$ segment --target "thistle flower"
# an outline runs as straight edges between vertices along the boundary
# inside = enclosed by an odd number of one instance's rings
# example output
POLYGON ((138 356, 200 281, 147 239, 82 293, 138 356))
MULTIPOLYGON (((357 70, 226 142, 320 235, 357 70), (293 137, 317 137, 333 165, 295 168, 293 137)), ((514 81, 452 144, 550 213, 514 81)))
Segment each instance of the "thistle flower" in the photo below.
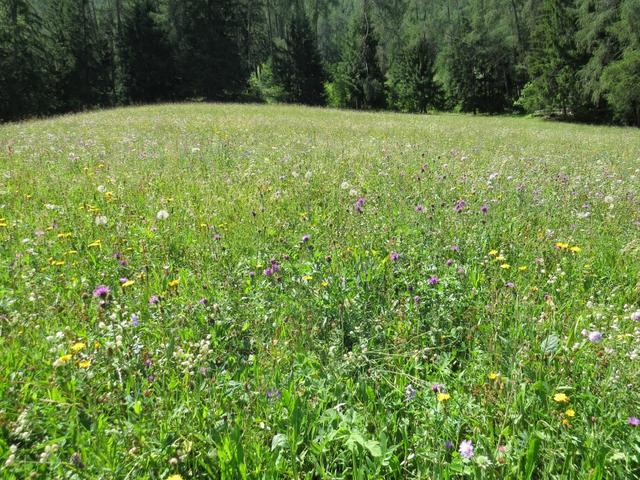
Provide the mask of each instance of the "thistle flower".
POLYGON ((110 293, 111 292, 109 287, 104 285, 99 285, 94 289, 93 294, 93 296, 97 298, 106 298, 110 293))

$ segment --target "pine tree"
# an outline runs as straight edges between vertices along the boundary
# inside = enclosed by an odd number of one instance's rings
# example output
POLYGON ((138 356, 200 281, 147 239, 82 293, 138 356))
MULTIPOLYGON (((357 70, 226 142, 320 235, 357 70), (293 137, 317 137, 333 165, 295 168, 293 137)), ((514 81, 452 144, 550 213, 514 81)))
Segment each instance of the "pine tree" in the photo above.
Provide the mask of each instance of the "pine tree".
POLYGON ((442 108, 442 91, 440 85, 434 80, 436 52, 432 45, 423 35, 418 41, 405 47, 400 53, 396 62, 388 73, 388 105, 404 112, 425 112, 430 109, 442 108))
POLYGON ((352 28, 349 40, 343 49, 342 58, 335 71, 335 90, 341 106, 352 108, 384 108, 385 104, 384 79, 378 56, 378 36, 367 12, 368 8, 366 2, 362 13, 352 28))
POLYGON ((173 59, 173 52, 166 32, 157 21, 160 17, 153 0, 137 0, 134 4, 130 13, 124 22, 121 44, 123 69, 125 73, 125 82, 128 98, 135 102, 151 102, 170 99, 174 98, 175 69, 173 59))
POLYGON ((325 76, 319 52, 316 47, 308 20, 303 10, 299 7, 291 20, 286 39, 283 45, 276 46, 273 61, 273 71, 276 83, 282 86, 285 95, 283 100, 288 102, 318 105, 324 103, 324 82, 325 76))

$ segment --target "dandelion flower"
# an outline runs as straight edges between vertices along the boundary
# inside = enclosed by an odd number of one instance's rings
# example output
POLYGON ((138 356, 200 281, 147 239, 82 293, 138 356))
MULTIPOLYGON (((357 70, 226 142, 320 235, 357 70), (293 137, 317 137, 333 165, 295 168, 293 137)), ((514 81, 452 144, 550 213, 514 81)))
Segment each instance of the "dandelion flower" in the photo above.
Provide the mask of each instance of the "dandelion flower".
POLYGON ((500 268, 504 269, 508 269, 510 268, 510 264, 506 263, 504 263, 500 265, 500 268))
POLYGON ((521 266, 519 266, 518 269, 520 271, 525 271, 529 268, 525 265, 521 266))
POLYGON ((179 284, 180 280, 179 279, 175 279, 171 281, 168 284, 169 287, 177 287, 179 284))
POLYGON ((175 475, 171 475, 165 480, 183 480, 183 477, 179 474, 173 474, 175 475))
POLYGON ((78 342, 71 346, 71 351, 74 353, 76 353, 86 348, 86 344, 82 342, 78 342))
POLYGON ((571 246, 569 250, 574 253, 578 253, 582 251, 582 249, 580 247, 576 246, 571 246))
POLYGON ((72 355, 70 354, 65 354, 58 358, 53 364, 54 367, 58 367, 67 363, 72 359, 72 355))
POLYGON ((79 362, 78 361, 78 366, 81 368, 85 369, 90 367, 91 363, 91 361, 89 360, 84 360, 79 362))
POLYGON ((498 250, 492 249, 494 250, 492 250, 487 253, 491 256, 496 256, 498 254, 498 250))
POLYGON ((169 215, 168 211, 164 210, 161 210, 157 212, 156 217, 159 220, 166 220, 169 216, 169 215))
POLYGON ((449 393, 443 392, 441 392, 437 394, 437 399, 439 402, 443 402, 449 400, 451 397, 449 393))
POLYGON ((573 417, 575 416, 575 412, 574 410, 570 408, 565 411, 565 415, 568 417, 573 417))
POLYGON ((562 393, 556 393, 553 398, 554 401, 558 403, 568 403, 570 399, 566 394, 562 393))
POLYGON ((493 381, 497 380, 500 376, 500 373, 495 372, 491 372, 488 374, 488 378, 493 381))

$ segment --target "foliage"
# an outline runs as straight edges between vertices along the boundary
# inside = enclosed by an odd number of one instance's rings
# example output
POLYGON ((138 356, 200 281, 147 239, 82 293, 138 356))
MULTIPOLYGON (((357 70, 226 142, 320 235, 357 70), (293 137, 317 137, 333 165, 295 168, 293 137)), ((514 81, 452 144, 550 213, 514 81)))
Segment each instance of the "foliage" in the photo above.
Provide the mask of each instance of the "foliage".
POLYGON ((640 392, 638 388, 640 243, 638 239, 638 130, 548 123, 537 119, 335 111, 290 106, 176 104, 114 109, 0 126, 0 467, 2 480, 38 478, 124 479, 301 478, 362 478, 551 479, 599 476, 632 480, 640 474, 640 392))

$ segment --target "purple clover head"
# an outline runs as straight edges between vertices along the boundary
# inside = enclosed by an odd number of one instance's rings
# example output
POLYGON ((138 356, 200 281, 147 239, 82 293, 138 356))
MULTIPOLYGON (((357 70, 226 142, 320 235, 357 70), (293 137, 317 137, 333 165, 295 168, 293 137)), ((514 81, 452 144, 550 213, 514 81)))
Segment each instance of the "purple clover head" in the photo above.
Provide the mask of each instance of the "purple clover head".
POLYGON ((103 299, 109 296, 110 292, 111 292, 109 287, 104 285, 99 285, 94 289, 93 294, 93 296, 97 298, 103 298, 103 299))
POLYGON ((391 252, 389 256, 390 260, 390 261, 394 262, 398 260, 400 256, 401 255, 397 252, 391 252))
POLYGON ((429 278, 428 283, 430 285, 435 285, 439 283, 439 278, 436 276, 434 275, 429 278))
POLYGON ((458 213, 459 213, 465 208, 466 204, 465 200, 463 199, 459 199, 456 203, 454 207, 455 212, 458 213))
POLYGON ((513 282, 509 281, 505 283, 505 286, 508 288, 514 288, 515 286, 515 284, 513 282))
POLYGON ((305 243, 309 241, 310 239, 310 235, 308 234, 306 234, 302 236, 301 241, 303 243, 305 243))
POLYGON ((160 299, 158 295, 153 295, 149 298, 148 303, 151 305, 155 305, 159 303, 160 299))
POLYGON ((418 213, 420 213, 424 211, 424 206, 422 204, 418 204, 417 206, 416 204, 415 211, 418 213))
POLYGON ((629 426, 636 427, 640 426, 640 418, 634 416, 630 416, 627 420, 627 423, 629 426))
POLYGON ((433 383, 431 387, 432 392, 437 393, 442 393, 446 392, 446 390, 444 386, 440 384, 436 383, 433 383))
POLYGON ((474 449, 473 444, 471 440, 463 440, 460 445, 459 448, 459 452, 462 457, 466 459, 470 459, 472 458, 474 453, 474 449))
POLYGON ((486 205, 482 205, 480 209, 481 213, 485 214, 487 213, 489 208, 488 205, 484 204, 486 205))
POLYGON ((603 335, 601 332, 597 331, 593 331, 588 334, 588 338, 591 343, 600 343, 603 339, 603 335))

